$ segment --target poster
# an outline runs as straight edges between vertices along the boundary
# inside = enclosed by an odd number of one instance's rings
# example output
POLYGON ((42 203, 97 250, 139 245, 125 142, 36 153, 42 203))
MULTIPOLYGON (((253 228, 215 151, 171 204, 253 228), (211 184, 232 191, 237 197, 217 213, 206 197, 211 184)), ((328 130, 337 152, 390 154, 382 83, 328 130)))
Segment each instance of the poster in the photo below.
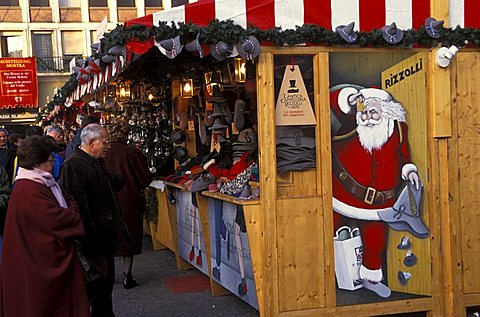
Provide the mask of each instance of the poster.
POLYGON ((276 104, 276 125, 315 125, 316 121, 315 117, 300 69, 298 65, 286 65, 283 77, 280 90, 276 104))
POLYGON ((215 199, 209 198, 208 203, 209 224, 210 228, 211 272, 212 279, 233 293, 258 310, 258 301, 255 284, 250 250, 242 206, 215 199))
POLYGON ((197 204, 195 194, 189 191, 176 190, 177 212, 178 236, 178 255, 187 261, 208 276, 208 268, 203 235, 201 227, 201 222, 197 204))
POLYGON ((36 61, 34 57, 30 58, 0 58, 0 108, 29 108, 38 107, 38 85, 36 71, 36 61))

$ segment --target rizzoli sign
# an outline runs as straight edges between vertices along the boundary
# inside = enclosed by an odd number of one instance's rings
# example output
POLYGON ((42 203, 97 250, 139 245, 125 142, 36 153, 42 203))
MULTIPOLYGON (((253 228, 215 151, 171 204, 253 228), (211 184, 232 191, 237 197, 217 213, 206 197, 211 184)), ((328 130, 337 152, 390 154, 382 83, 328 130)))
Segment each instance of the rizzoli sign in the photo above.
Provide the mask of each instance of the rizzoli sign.
POLYGON ((385 89, 393 86, 399 83, 405 79, 423 70, 423 67, 422 58, 421 58, 413 65, 408 66, 399 72, 395 74, 390 74, 390 77, 385 79, 384 85, 385 89))

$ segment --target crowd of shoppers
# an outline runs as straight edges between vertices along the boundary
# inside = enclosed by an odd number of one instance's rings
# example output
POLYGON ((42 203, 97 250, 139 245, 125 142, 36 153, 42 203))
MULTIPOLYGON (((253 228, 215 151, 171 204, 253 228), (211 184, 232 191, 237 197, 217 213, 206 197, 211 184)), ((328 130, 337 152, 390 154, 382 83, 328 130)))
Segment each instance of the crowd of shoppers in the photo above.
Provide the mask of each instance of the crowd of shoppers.
POLYGON ((140 254, 143 234, 143 216, 145 202, 142 191, 148 186, 152 179, 143 153, 134 147, 125 144, 126 135, 119 126, 111 131, 112 135, 92 117, 85 117, 75 137, 66 145, 64 131, 56 126, 44 130, 39 127, 27 127, 24 140, 21 135, 10 136, 6 129, 0 128, 0 232, 3 238, 0 262, 0 316, 113 316, 112 294, 115 275, 114 256, 122 256, 124 260, 124 288, 128 289, 138 285, 132 275, 133 256, 140 254), (22 298, 22 304, 18 305, 18 298, 22 298))

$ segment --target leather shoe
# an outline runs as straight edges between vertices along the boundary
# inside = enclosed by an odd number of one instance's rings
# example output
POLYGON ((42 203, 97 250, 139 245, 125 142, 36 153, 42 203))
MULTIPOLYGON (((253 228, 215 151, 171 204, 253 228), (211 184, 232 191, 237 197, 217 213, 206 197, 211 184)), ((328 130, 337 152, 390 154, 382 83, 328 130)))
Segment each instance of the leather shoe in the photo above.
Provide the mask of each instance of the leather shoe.
POLYGON ((124 289, 130 289, 137 286, 137 282, 136 281, 133 277, 131 273, 124 273, 124 277, 123 282, 124 289))

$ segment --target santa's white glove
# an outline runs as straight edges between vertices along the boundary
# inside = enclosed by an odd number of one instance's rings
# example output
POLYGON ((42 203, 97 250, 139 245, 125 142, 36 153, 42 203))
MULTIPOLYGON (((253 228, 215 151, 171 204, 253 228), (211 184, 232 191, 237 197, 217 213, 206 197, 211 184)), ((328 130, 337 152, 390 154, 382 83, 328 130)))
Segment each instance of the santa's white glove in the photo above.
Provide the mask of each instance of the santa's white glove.
POLYGON ((407 178, 412 186, 415 185, 415 187, 418 191, 419 189, 419 177, 417 173, 413 171, 409 173, 407 178))
POLYGON ((357 93, 349 95, 348 100, 349 105, 353 107, 357 106, 356 105, 356 102, 357 98, 360 98, 361 103, 362 102, 364 101, 364 97, 361 92, 357 92, 357 93))

